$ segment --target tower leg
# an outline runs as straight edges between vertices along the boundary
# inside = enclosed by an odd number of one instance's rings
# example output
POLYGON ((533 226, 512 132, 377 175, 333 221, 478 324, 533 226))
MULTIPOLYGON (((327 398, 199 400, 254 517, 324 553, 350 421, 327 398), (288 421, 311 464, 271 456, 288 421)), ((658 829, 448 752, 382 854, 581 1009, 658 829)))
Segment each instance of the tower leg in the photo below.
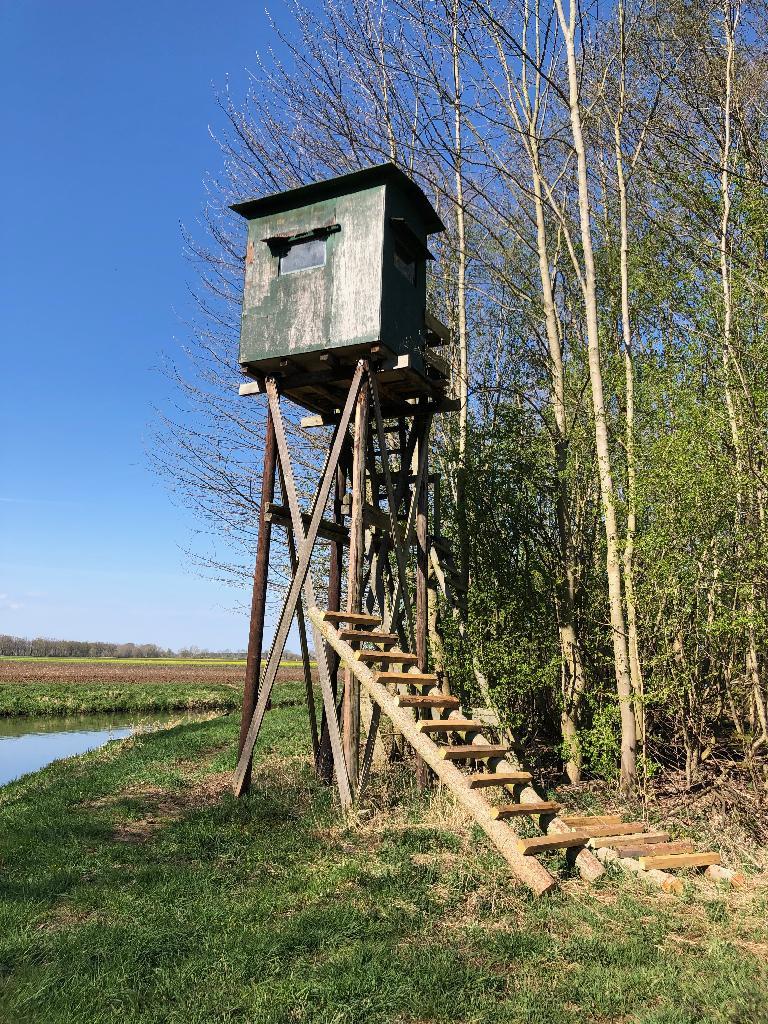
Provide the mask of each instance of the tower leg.
MULTIPOLYGON (((344 546, 342 540, 331 543, 327 607, 329 611, 340 611, 341 601, 344 546)), ((333 780, 333 761, 326 715, 323 713, 321 724, 319 753, 317 763, 318 776, 327 784, 331 784, 333 780)), ((333 509, 333 522, 343 525, 342 503, 346 490, 346 469, 348 454, 348 449, 343 455, 337 468, 333 509)), ((338 676, 339 658, 335 651, 328 649, 328 663, 330 681, 335 700, 338 694, 338 676)))
MULTIPOLYGON (((428 491, 429 470, 427 465, 423 474, 419 491, 416 522, 417 565, 416 580, 416 643, 415 652, 418 658, 418 667, 422 672, 427 672, 428 650, 428 491)), ((428 445, 428 439, 425 433, 419 440, 419 445, 428 445)))
MULTIPOLYGON (((417 501, 416 530, 416 609, 415 652, 418 659, 418 669, 423 672, 428 671, 428 622, 429 612, 428 589, 428 502, 429 468, 428 460, 422 474, 417 501)), ((429 786, 431 779, 430 769, 424 760, 417 754, 417 772, 418 782, 421 787, 429 786)), ((418 456, 422 455, 422 448, 428 449, 424 458, 428 459, 429 427, 431 421, 427 420, 418 440, 418 456)))
MULTIPOLYGON (((255 564, 242 712, 238 751, 238 756, 242 751, 257 701, 262 658, 269 557, 271 542, 271 521, 266 519, 266 507, 274 498, 276 459, 276 438, 271 412, 268 407, 267 414, 257 549, 255 564)), ((251 776, 251 765, 249 761, 241 792, 249 791, 251 776)))
MULTIPOLYGON (((366 460, 369 411, 369 389, 367 381, 358 394, 355 416, 353 442, 351 482, 352 500, 350 523, 350 537, 347 606, 347 612, 361 612, 364 566, 364 531, 363 514, 366 498, 366 460)), ((347 668, 345 673, 343 708, 343 738, 344 752, 354 796, 356 791, 360 765, 359 753, 360 739, 360 684, 347 668)))

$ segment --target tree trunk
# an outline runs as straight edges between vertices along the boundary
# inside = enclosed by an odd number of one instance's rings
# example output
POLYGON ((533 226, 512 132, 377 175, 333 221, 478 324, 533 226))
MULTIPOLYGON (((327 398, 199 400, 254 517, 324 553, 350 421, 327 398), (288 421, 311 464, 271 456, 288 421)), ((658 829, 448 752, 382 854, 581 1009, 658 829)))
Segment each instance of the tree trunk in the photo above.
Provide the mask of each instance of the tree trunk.
POLYGON ((586 688, 586 681, 575 619, 576 570, 570 524, 570 496, 568 476, 568 428, 565 401, 563 351, 552 285, 538 146, 533 124, 529 122, 529 143, 537 234, 537 251, 548 347, 551 385, 550 400, 556 430, 554 448, 557 482, 557 517, 560 561, 558 587, 558 607, 562 694, 561 731, 563 744, 568 753, 565 767, 570 783, 581 782, 582 760, 579 733, 581 706, 586 688))
POLYGON ((634 551, 637 523, 637 482, 635 458, 634 421, 634 387, 633 342, 629 304, 627 192, 622 143, 622 129, 626 98, 625 85, 626 60, 624 26, 624 2, 620 0, 618 10, 620 41, 620 80, 619 103, 614 122, 614 137, 617 183, 619 195, 621 322, 624 358, 626 403, 625 420, 625 442, 627 466, 627 517, 624 550, 624 592, 627 614, 631 686, 634 697, 634 709, 637 733, 644 745, 645 721, 643 699, 643 680, 639 653, 636 603, 634 585, 634 551))
POLYGON ((467 618, 466 595, 468 591, 470 551, 466 498, 467 484, 468 394, 468 349, 466 295, 466 232, 463 187, 462 158, 462 93, 458 28, 459 0, 455 0, 451 28, 454 98, 454 136, 457 246, 457 311, 459 374, 459 417, 458 462, 456 476, 457 527, 459 546, 459 571, 463 587, 459 599, 463 622, 467 618))
POLYGON ((576 61, 575 40, 576 4, 571 0, 568 19, 563 11, 562 0, 555 0, 564 40, 567 61, 571 131, 577 162, 577 174, 580 232, 583 256, 582 288, 587 331, 589 368, 594 419, 596 451, 605 525, 606 562, 615 672, 621 722, 621 786, 626 792, 636 779, 636 726, 633 708, 629 660, 622 596, 621 566, 613 481, 605 407, 599 341, 596 276, 592 243, 590 200, 586 150, 581 121, 579 74, 576 61))

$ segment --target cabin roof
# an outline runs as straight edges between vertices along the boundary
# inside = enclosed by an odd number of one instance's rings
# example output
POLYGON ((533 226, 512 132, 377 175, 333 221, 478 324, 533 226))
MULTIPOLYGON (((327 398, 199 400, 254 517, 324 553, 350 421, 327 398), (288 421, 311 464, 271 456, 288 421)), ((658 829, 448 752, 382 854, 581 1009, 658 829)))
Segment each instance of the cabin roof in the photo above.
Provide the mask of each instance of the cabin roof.
POLYGON ((232 210, 249 220, 299 207, 320 200, 386 184, 394 184, 407 193, 419 208, 428 234, 445 231, 445 227, 427 196, 416 183, 393 163, 386 163, 368 167, 331 178, 290 189, 282 192, 236 203, 231 206, 232 210))

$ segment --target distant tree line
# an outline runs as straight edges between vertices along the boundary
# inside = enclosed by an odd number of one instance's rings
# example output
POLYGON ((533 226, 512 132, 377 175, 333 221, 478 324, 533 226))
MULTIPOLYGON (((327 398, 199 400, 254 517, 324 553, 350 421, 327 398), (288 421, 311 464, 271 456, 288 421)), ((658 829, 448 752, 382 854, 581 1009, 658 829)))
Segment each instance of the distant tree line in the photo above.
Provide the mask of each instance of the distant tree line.
MULTIPOLYGON (((245 651, 210 651, 193 645, 176 651, 153 644, 117 643, 52 639, 43 637, 27 638, 0 634, 0 656, 11 657, 72 657, 138 659, 173 658, 208 658, 228 660, 245 659, 245 651)), ((286 651, 285 660, 298 659, 297 655, 286 651)))

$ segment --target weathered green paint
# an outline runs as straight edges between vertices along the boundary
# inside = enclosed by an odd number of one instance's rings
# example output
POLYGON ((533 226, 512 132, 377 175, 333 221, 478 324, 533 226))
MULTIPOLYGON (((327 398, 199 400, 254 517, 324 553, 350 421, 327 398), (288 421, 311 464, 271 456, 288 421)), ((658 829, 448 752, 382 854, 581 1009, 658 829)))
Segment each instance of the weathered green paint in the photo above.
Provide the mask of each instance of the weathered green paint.
POLYGON ((426 299, 426 242, 429 233, 445 230, 431 205, 417 185, 392 164, 386 164, 272 196, 237 204, 232 208, 248 220, 248 229, 239 362, 251 369, 266 371, 276 368, 284 357, 296 357, 309 367, 312 353, 358 348, 381 342, 396 356, 421 349, 426 299), (280 273, 280 251, 285 252, 292 237, 325 232, 326 264, 286 274, 280 273), (414 258, 415 274, 413 282, 398 268, 397 257, 406 253, 414 258))

